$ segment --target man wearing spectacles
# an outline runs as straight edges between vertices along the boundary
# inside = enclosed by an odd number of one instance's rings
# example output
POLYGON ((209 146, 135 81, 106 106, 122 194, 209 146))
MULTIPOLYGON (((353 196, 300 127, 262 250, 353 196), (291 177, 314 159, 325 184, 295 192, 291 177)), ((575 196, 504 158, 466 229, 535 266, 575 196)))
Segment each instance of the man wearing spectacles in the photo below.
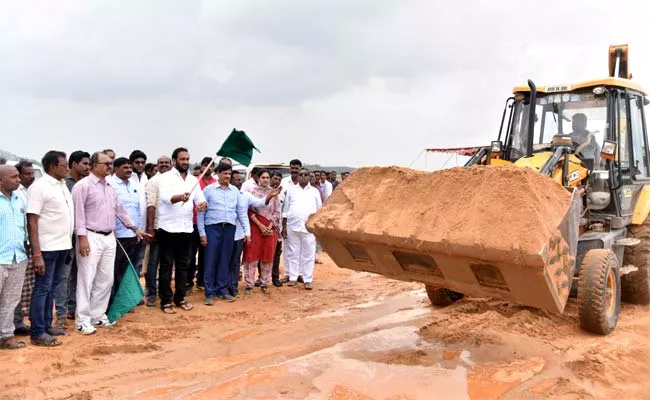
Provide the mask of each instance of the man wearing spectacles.
POLYGON ((76 327, 81 334, 88 335, 96 332, 95 326, 107 327, 115 324, 109 321, 105 313, 107 309, 114 277, 114 264, 116 253, 116 240, 113 232, 116 227, 116 216, 126 228, 132 230, 138 240, 150 236, 139 230, 119 200, 116 191, 106 180, 113 168, 113 162, 106 153, 98 152, 91 156, 91 174, 77 183, 73 188, 72 194, 75 208, 75 232, 77 236, 77 247, 76 252, 78 267, 77 292, 76 327))
POLYGON ((300 169, 298 176, 298 187, 292 187, 287 191, 284 205, 282 225, 282 234, 287 242, 288 252, 287 256, 289 275, 288 286, 295 286, 299 275, 302 275, 305 289, 310 291, 312 287, 316 248, 316 237, 306 229, 305 225, 310 215, 315 214, 322 205, 321 193, 309 184, 310 173, 305 169, 300 169))
POLYGON ((67 158, 65 153, 58 151, 48 151, 41 161, 46 174, 29 187, 27 194, 27 225, 35 278, 35 282, 30 304, 31 340, 32 344, 42 346, 56 346, 62 343, 54 336, 66 334, 61 327, 52 327, 52 315, 55 290, 62 281, 67 280, 65 264, 69 251, 72 247, 72 238, 74 223, 74 211, 72 198, 64 180, 68 172, 67 158))
MULTIPOLYGON (((132 167, 133 172, 129 179, 132 185, 134 185, 139 195, 140 206, 143 211, 140 220, 135 222, 145 230, 146 224, 146 183, 148 182, 148 178, 145 172, 145 169, 147 158, 146 154, 140 150, 134 150, 129 157, 132 167)), ((132 261, 135 268, 139 274, 142 270, 142 265, 144 258, 146 246, 146 241, 139 241, 136 246, 136 256, 132 261)), ((139 305, 144 305, 144 300, 139 303, 139 305)))

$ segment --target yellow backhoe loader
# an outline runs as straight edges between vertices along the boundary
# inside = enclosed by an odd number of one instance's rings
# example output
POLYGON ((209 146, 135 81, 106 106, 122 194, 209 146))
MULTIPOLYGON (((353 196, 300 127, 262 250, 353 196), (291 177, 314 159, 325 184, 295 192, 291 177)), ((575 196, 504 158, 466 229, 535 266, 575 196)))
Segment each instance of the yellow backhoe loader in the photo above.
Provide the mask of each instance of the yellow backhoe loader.
MULTIPOLYGON (((525 269, 503 257, 489 257, 488 252, 458 247, 458 252, 447 242, 444 248, 400 247, 402 242, 377 234, 366 242, 359 242, 359 235, 331 225, 310 222, 308 226, 337 265, 342 267, 379 273, 395 279, 424 282, 431 303, 438 306, 449 305, 466 295, 487 296, 562 313, 570 294, 577 296, 579 323, 584 330, 599 334, 609 334, 617 324, 621 300, 639 304, 650 304, 650 162, 644 105, 648 104, 645 90, 632 80, 628 68, 628 45, 614 45, 609 47, 609 77, 580 83, 536 87, 530 79, 527 86, 516 87, 506 102, 498 136, 489 146, 479 148, 465 166, 481 166, 487 168, 503 165, 531 168, 551 178, 571 193, 572 199, 557 227, 561 237, 552 237, 537 258, 529 260, 525 269)), ((336 189, 346 191, 346 184, 353 184, 352 177, 336 189)))

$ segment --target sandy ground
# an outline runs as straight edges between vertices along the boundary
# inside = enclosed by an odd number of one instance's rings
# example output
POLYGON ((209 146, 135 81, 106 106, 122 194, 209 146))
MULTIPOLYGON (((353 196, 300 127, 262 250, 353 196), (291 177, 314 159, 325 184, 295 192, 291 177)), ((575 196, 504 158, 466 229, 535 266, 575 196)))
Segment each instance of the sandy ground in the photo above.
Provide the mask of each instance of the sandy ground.
POLYGON ((138 307, 136 312, 123 318, 116 327, 103 329, 88 338, 72 332, 58 348, 46 349, 29 346, 23 350, 0 352, 0 399, 291 399, 366 400, 449 399, 572 399, 647 398, 650 391, 650 309, 624 305, 618 329, 606 338, 582 333, 576 326, 575 302, 570 304, 566 315, 560 316, 486 299, 467 299, 445 309, 432 308, 421 285, 388 280, 383 277, 336 268, 324 254, 319 257, 326 262, 317 266, 315 288, 312 292, 284 286, 265 295, 258 291, 231 304, 219 303, 212 307, 202 305, 201 292, 190 296, 196 309, 166 316, 157 308, 138 307))

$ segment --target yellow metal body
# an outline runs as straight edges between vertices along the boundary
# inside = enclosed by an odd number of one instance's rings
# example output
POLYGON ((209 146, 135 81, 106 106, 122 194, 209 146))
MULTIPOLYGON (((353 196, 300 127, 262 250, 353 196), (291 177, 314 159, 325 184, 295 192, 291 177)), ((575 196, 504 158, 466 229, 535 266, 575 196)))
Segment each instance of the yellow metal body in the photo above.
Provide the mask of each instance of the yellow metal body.
MULTIPOLYGON (((582 82, 574 84, 563 84, 557 85, 537 86, 537 93, 560 93, 577 91, 577 90, 601 86, 616 87, 624 88, 634 90, 646 95, 648 94, 643 87, 635 82, 627 79, 612 77, 582 82)), ((518 86, 513 89, 513 93, 525 93, 530 91, 529 86, 518 86)))
POLYGON ((641 191, 639 196, 636 202, 632 218, 632 224, 636 225, 640 225, 644 223, 650 213, 650 185, 645 185, 641 191))
MULTIPOLYGON (((535 153, 530 157, 523 157, 514 162, 498 159, 491 160, 490 165, 507 165, 512 164, 519 167, 525 167, 534 169, 539 171, 547 161, 551 157, 553 153, 549 151, 535 153)), ((569 156, 568 187, 578 187, 588 176, 589 172, 587 167, 583 164, 579 158, 572 154, 569 156)), ((558 184, 562 185, 562 179, 564 158, 560 158, 558 165, 553 173, 552 177, 558 184)), ((650 191, 647 198, 650 200, 650 191)), ((650 210, 650 201, 649 203, 649 212, 650 210)))
MULTIPOLYGON (((609 77, 570 84, 538 86, 537 91, 544 94, 573 92, 602 86, 628 89, 638 92, 645 97, 648 93, 642 86, 632 81, 632 75, 629 69, 629 53, 627 44, 609 46, 608 55, 608 63, 609 77)), ((643 224, 650 214, 650 185, 644 185, 636 201, 632 219, 632 224, 636 225, 643 224)), ((568 179, 568 186, 576 188, 588 175, 588 170, 575 155, 571 155, 570 159, 568 179)), ((528 158, 522 158, 516 161, 514 165, 533 168, 539 170, 550 156, 551 152, 539 152, 528 158)), ((555 169, 553 177, 558 183, 562 184, 562 167, 555 169)), ((528 93, 531 89, 527 86, 518 86, 513 89, 513 93, 528 93)), ((626 119, 622 119, 620 129, 626 131, 626 119)), ((494 159, 490 164, 496 164, 494 159)))

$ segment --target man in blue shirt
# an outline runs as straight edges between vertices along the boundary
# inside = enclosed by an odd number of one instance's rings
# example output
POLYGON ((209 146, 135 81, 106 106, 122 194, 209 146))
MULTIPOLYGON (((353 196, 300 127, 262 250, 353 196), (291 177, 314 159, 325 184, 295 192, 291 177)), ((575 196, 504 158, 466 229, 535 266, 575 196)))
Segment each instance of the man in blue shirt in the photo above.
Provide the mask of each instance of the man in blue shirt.
POLYGON ((15 167, 7 165, 0 165, 0 349, 17 349, 25 347, 25 343, 14 338, 14 310, 20 301, 21 293, 28 261, 25 245, 27 239, 25 213, 25 204, 15 192, 20 184, 19 172, 15 167))
MULTIPOLYGON (((249 205, 248 197, 242 194, 237 187, 230 184, 232 172, 232 166, 221 162, 216 169, 218 181, 206 187, 203 192, 207 202, 207 209, 198 213, 197 218, 197 225, 202 246, 206 247, 205 254, 205 305, 213 305, 215 297, 231 302, 236 299, 228 292, 229 286, 232 291, 232 281, 230 267, 237 223, 241 224, 244 232, 244 241, 250 241, 250 225, 247 213, 249 205)), ((274 195, 278 195, 279 189, 261 201, 266 202, 274 195)))
MULTIPOLYGON (((123 156, 115 160, 113 164, 114 173, 111 177, 107 178, 108 183, 115 191, 119 200, 131 219, 136 225, 139 230, 144 230, 143 224, 145 213, 144 206, 141 201, 141 185, 133 181, 131 178, 133 171, 132 162, 123 156)), ((129 259, 135 268, 139 249, 138 240, 134 231, 128 228, 116 217, 116 225, 114 233, 118 243, 118 248, 116 252, 114 267, 114 281, 109 302, 109 309, 113 301, 116 293, 122 279, 128 267, 129 259)))

